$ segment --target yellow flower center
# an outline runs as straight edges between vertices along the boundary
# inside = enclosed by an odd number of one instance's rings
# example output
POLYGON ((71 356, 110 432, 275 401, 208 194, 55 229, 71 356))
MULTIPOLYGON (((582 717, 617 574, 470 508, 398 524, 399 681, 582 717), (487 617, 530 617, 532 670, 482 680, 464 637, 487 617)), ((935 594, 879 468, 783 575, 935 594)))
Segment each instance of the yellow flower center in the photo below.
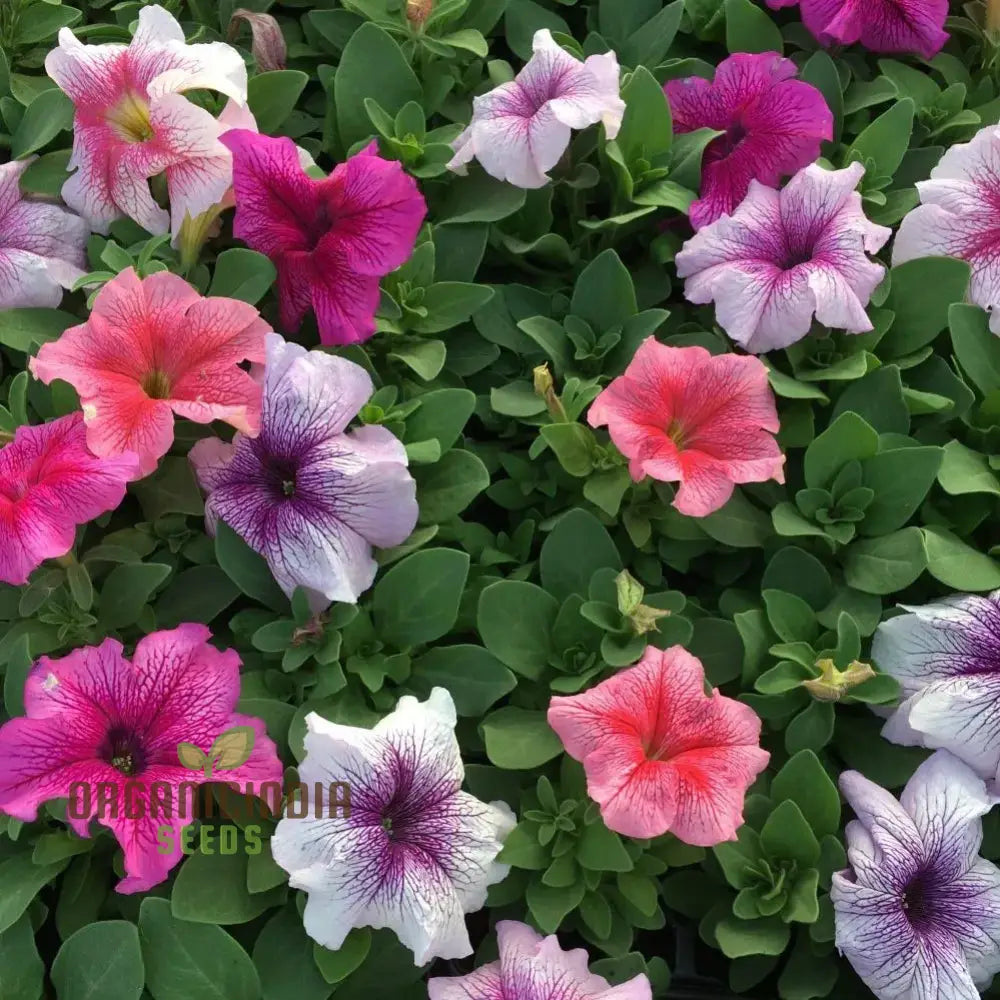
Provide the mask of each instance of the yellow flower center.
POLYGON ((667 435, 676 446, 679 451, 683 450, 687 442, 687 436, 680 422, 676 420, 672 420, 666 430, 667 435))
POLYGON ((153 138, 154 133, 151 124, 148 104, 137 94, 127 93, 122 99, 107 115, 107 120, 122 139, 130 143, 141 143, 153 138))
POLYGON ((146 395, 151 399, 158 400, 169 399, 171 387, 169 378, 163 371, 154 369, 145 376, 142 382, 142 388, 146 395))

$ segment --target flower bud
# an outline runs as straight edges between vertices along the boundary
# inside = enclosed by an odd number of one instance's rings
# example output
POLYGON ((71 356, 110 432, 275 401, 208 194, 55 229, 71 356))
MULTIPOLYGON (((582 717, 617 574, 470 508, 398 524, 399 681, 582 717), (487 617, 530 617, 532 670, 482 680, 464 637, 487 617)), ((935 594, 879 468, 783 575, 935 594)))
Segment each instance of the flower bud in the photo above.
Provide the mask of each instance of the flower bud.
POLYGON ((433 0, 407 0, 405 10, 406 17, 409 22, 415 26, 420 27, 427 21, 433 9, 433 0))
POLYGON ((239 28, 240 21, 246 22, 250 26, 252 37, 252 53, 260 72, 280 70, 286 68, 287 48, 278 22, 272 15, 254 12, 241 8, 234 11, 231 17, 228 32, 229 41, 234 41, 239 28))
POLYGON ((827 702, 841 701, 852 689, 877 675, 870 664, 854 661, 843 671, 838 670, 831 659, 818 660, 815 666, 821 670, 821 677, 801 682, 802 686, 817 700, 827 702))
POLYGON ((553 378, 546 363, 533 368, 533 385, 535 393, 545 401, 549 414, 553 421, 563 424, 569 420, 561 400, 555 391, 553 378))

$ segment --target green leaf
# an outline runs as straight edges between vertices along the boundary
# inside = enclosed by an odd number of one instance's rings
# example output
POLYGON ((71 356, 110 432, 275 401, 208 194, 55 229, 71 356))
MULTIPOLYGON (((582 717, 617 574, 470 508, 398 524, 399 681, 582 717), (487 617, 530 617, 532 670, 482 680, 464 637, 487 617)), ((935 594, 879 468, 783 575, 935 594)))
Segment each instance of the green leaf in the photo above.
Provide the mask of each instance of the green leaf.
POLYGON ((230 248, 220 253, 216 262, 208 295, 238 299, 254 306, 261 300, 274 283, 276 276, 275 267, 266 256, 245 248, 230 248))
POLYGON ((937 477, 939 484, 949 494, 955 496, 980 493, 1000 495, 1000 482, 990 467, 985 455, 973 450, 956 440, 951 440, 943 447, 943 458, 937 477))
POLYGON ((136 622, 144 606, 158 586, 170 575, 171 566, 159 563, 132 563, 115 566, 105 580, 100 593, 99 616, 101 623, 108 629, 121 628, 132 625, 136 622))
POLYGON ((928 557, 921 529, 910 527, 879 538, 855 542, 848 548, 844 562, 845 577, 849 586, 866 593, 881 595, 890 594, 903 589, 915 581, 928 566, 928 557))
POLYGON ((405 441, 412 442, 437 439, 444 454, 458 441, 469 418, 475 409, 476 399, 475 394, 467 389, 455 388, 442 388, 418 396, 420 407, 406 419, 405 441))
POLYGON ((516 673, 537 680, 542 674, 553 651, 551 635, 560 606, 553 596, 534 584, 520 581, 504 580, 486 586, 480 595, 477 616, 477 628, 487 649, 516 673))
POLYGON ((944 453, 942 448, 934 447, 907 447, 880 452, 862 463, 864 485, 875 492, 875 496, 865 513, 865 517, 859 528, 860 534, 868 536, 884 535, 902 527, 920 506, 937 477, 944 453))
POLYGON ((453 646, 438 646, 431 649, 413 664, 410 683, 424 694, 436 686, 444 687, 451 693, 459 716, 480 717, 497 701, 516 687, 517 681, 513 673, 491 653, 480 646, 464 644, 453 646))
POLYGON ((533 880, 528 884, 525 900, 532 915, 541 929, 546 933, 552 934, 559 928, 565 917, 577 907, 583 898, 586 888, 582 881, 566 887, 551 887, 538 880, 533 880))
POLYGON ((21 176, 20 185, 23 192, 53 197, 58 197, 64 184, 68 178, 68 164, 71 154, 70 149, 63 149, 44 154, 33 161, 21 176))
POLYGON ((136 924, 123 920, 108 920, 94 923, 80 929, 63 942, 53 963, 51 973, 59 1000, 139 1000, 145 983, 145 971, 136 924))
POLYGON ((836 787, 812 750, 804 749, 792 756, 783 766, 773 780, 769 795, 778 804, 787 800, 796 804, 817 838, 836 833, 839 828, 841 809, 840 798, 836 787))
POLYGON ((591 577, 599 570, 607 568, 617 571, 622 569, 621 557, 608 531, 595 516, 587 511, 576 508, 559 518, 542 546, 539 559, 539 568, 542 586, 559 601, 574 593, 587 597, 591 577))
POLYGON ((833 735, 835 722, 834 706, 830 703, 815 701, 811 703, 790 722, 785 731, 785 745, 789 754, 794 754, 803 749, 818 751, 828 744, 833 735))
POLYGON ((240 596, 240 589, 219 566, 208 564, 188 568, 176 575, 158 597, 154 610, 159 628, 173 628, 184 622, 210 623, 240 596))
POLYGON ((781 913, 782 919, 789 922, 813 923, 819 918, 819 908, 817 895, 819 875, 815 868, 802 873, 791 888, 788 895, 788 900, 781 913))
POLYGON ((716 938, 723 953, 731 959, 747 956, 764 955, 779 955, 784 952, 790 937, 790 928, 779 918, 774 917, 755 920, 741 920, 729 914, 715 928, 716 938))
POLYGON ((333 991, 313 960, 314 946, 304 929, 303 924, 294 904, 288 904, 274 915, 263 927, 254 944, 252 957, 261 982, 263 1000, 327 1000, 333 991))
POLYGON ((459 177, 449 181, 447 194, 438 211, 436 221, 438 226, 471 223, 484 223, 500 221, 517 212, 524 206, 527 194, 525 190, 495 179, 481 171, 473 171, 466 177, 459 177))
POLYGON ((952 589, 968 592, 991 591, 1000 587, 1000 563, 968 545, 951 532, 941 527, 931 526, 922 529, 927 558, 927 568, 931 575, 952 589))
POLYGON ((223 521, 219 521, 216 526, 215 545, 215 557, 219 565, 227 575, 246 595, 276 611, 285 612, 289 609, 288 600, 275 580, 265 560, 248 546, 244 540, 223 521))
POLYGON ((793 861, 801 868, 811 868, 818 862, 820 855, 820 846, 818 840, 797 804, 789 798, 777 803, 761 830, 761 844, 764 850, 772 859, 782 861, 793 861))
POLYGON ((424 381, 431 381, 439 375, 447 359, 447 347, 441 340, 405 340, 394 345, 388 356, 405 364, 424 381))
POLYGON ((38 94, 28 107, 12 137, 10 153, 14 159, 21 159, 44 147, 61 132, 72 128, 74 105, 68 96, 59 89, 49 89, 38 94))
POLYGON ((545 424, 540 431, 542 438, 555 454, 564 470, 574 477, 582 478, 590 475, 594 468, 594 458, 596 451, 596 441, 591 430, 580 423, 545 424))
POLYGON ((840 414, 823 433, 816 437, 806 450, 804 461, 805 480, 808 486, 814 488, 827 488, 842 466, 853 460, 869 458, 875 455, 878 449, 878 434, 868 423, 855 413, 849 411, 840 414))
POLYGON ((776 634, 785 642, 810 642, 818 636, 819 628, 814 611, 805 601, 793 594, 765 588, 762 593, 769 621, 776 634))
POLYGON ((971 270, 969 264, 956 258, 938 257, 926 257, 906 262, 892 269, 890 291, 885 307, 895 314, 892 326, 876 347, 881 358, 897 358, 913 353, 931 342, 948 325, 950 305, 965 301, 971 270))
POLYGON ((576 847, 576 859, 580 866, 590 871, 605 872, 627 872, 633 869, 633 863, 618 834, 609 830, 599 818, 584 826, 576 847))
POLYGON ((910 423, 910 413, 905 401, 899 368, 895 365, 886 365, 872 371, 850 384, 837 401, 833 411, 835 417, 847 411, 851 411, 861 418, 873 429, 881 434, 892 433, 907 434, 910 423))
POLYGON ((697 520, 699 525, 705 533, 715 540, 734 547, 741 548, 762 547, 773 534, 771 520, 765 513, 753 504, 738 488, 727 503, 718 510, 697 520))
POLYGON ((317 944, 314 945, 313 954, 314 960, 320 972, 328 983, 335 984, 341 982, 362 965, 369 953, 372 942, 371 931, 367 928, 356 928, 351 930, 340 949, 332 951, 317 944))
POLYGON ((285 886, 280 886, 268 892, 251 894, 247 887, 248 858, 241 841, 235 854, 196 852, 183 862, 174 881, 171 897, 171 912, 175 918, 202 925, 241 924, 253 920, 284 896, 285 886))
POLYGON ((748 0, 725 0, 726 28, 726 44, 730 53, 744 52, 751 53, 783 52, 783 39, 780 31, 768 13, 748 0))
MULTIPOLYGON (((984 396, 1000 389, 1000 339, 991 332, 987 313, 978 307, 955 302, 949 309, 949 324, 953 348, 963 371, 984 396)), ((2 320, 5 314, 0 313, 0 342, 3 338, 2 320)))
POLYGON ((475 498, 489 486, 490 475, 482 461, 471 452, 460 449, 452 449, 442 456, 440 460, 430 465, 413 468, 413 475, 417 485, 417 497, 419 505, 419 524, 431 524, 444 522, 463 512, 475 498))
POLYGON ((61 28, 75 24, 82 17, 82 10, 66 5, 46 3, 34 5, 29 16, 23 17, 18 21, 16 39, 17 43, 22 46, 28 46, 54 37, 61 28))
MULTIPOLYGON (((663 87, 644 66, 639 66, 632 74, 621 95, 626 104, 626 111, 616 140, 627 166, 632 168, 640 159, 652 164, 669 154, 672 146, 673 136, 671 112, 663 87)), ((596 257, 591 266, 596 265, 603 255, 596 257)), ((595 330, 602 330, 606 327, 595 325, 595 330)), ((617 254, 609 250, 604 253, 612 253, 617 260, 617 254)), ((631 278, 627 285, 631 289, 631 278)))
POLYGON ((576 281, 570 306, 570 312, 586 321, 596 333, 600 334, 613 327, 622 325, 638 311, 633 283, 630 273, 614 250, 609 249, 602 252, 589 263, 576 281))
MULTIPOLYGON (((675 0, 668 4, 631 34, 618 51, 623 64, 634 66, 644 65, 653 68, 661 64, 676 36, 684 11, 684 0, 675 0)), ((631 5, 618 3, 618 7, 627 7, 631 5)))
POLYGON ((525 770, 538 767, 560 754, 563 749, 560 739, 548 724, 545 711, 534 711, 507 705, 491 713, 483 719, 481 726, 488 759, 498 767, 513 770, 525 770))
POLYGON ((3 892, 0 896, 0 933, 5 932, 17 922, 44 886, 54 879, 66 866, 67 860, 45 865, 34 865, 30 854, 16 854, 0 863, 0 883, 3 887, 3 892))
POLYGON ((874 176, 889 178, 894 176, 909 146, 914 123, 915 105, 911 99, 906 98, 897 102, 862 131, 848 150, 845 161, 859 160, 863 163, 867 160, 874 161, 874 176))
POLYGON ((22 353, 31 353, 34 347, 56 339, 69 327, 76 325, 80 322, 79 318, 69 313, 54 309, 38 308, 16 308, 0 310, 0 344, 22 353))
POLYGON ((188 514, 194 516, 203 516, 205 506, 189 460, 178 456, 168 456, 161 460, 157 469, 150 475, 129 487, 136 494, 146 520, 154 521, 166 513, 188 514))
POLYGON ((45 975, 45 966, 38 953, 30 916, 26 914, 0 935, 0 983, 2 987, 4 1000, 38 1000, 43 994, 43 983, 45 975))
POLYGON ((427 312, 427 317, 416 319, 412 324, 412 329, 423 334, 435 333, 450 329, 464 322, 492 299, 495 293, 493 288, 485 285, 454 281, 442 281, 431 285, 424 290, 424 297, 421 304, 427 312))

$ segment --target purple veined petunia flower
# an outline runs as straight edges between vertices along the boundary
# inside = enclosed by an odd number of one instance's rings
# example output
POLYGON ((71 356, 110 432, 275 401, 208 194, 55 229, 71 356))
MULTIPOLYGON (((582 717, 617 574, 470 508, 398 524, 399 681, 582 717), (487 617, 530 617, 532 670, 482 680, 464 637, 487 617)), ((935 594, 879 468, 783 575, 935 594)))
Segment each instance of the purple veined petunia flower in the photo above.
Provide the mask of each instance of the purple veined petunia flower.
MULTIPOLYGON (((300 780, 310 786, 346 783, 350 791, 349 815, 281 819, 271 841, 273 857, 290 875, 289 885, 309 893, 303 917, 306 932, 323 946, 337 951, 353 927, 390 928, 413 953, 419 966, 434 958, 461 958, 473 952, 463 915, 484 907, 488 886, 505 878, 509 868, 495 860, 516 819, 505 802, 484 803, 460 789, 465 773, 454 731, 457 714, 449 692, 435 687, 425 702, 403 695, 393 711, 370 730, 331 723, 312 712, 307 716, 306 755, 299 767, 300 780)), ((325 797, 320 812, 331 812, 325 797)))
POLYGON ((1000 269, 996 266, 1000 247, 1000 223, 997 215, 1000 204, 1000 128, 991 124, 977 133, 970 142, 950 147, 926 180, 916 184, 922 204, 915 208, 903 219, 895 238, 892 259, 894 265, 927 256, 953 256, 967 261, 972 267, 969 300, 990 312, 990 329, 1000 335, 1000 314, 995 307, 1000 306, 1000 269))
POLYGON ((880 624, 873 640, 872 656, 882 670, 899 680, 904 699, 883 727, 883 735, 894 743, 947 749, 986 779, 997 779, 1000 766, 1000 731, 996 722, 1000 708, 1000 590, 990 595, 957 595, 941 602, 919 607, 904 606, 905 613, 880 624))
POLYGON ((737 53, 719 63, 713 82, 696 76, 668 81, 664 88, 670 104, 675 133, 682 134, 706 127, 726 133, 712 141, 704 152, 700 198, 692 205, 688 216, 696 230, 733 211, 747 195, 751 179, 775 188, 783 178, 814 162, 820 154, 821 141, 833 139, 833 116, 822 94, 810 84, 795 78, 799 70, 792 61, 772 52, 759 54, 737 53))
POLYGON ((474 99, 471 123, 453 142, 454 156, 447 167, 463 175, 469 162, 476 158, 488 174, 522 188, 542 188, 549 180, 547 174, 560 160, 570 141, 572 130, 603 123, 608 140, 617 137, 626 107, 620 96, 619 65, 615 52, 593 55, 581 62, 559 46, 548 29, 539 29, 533 37, 533 56, 513 81, 501 85, 474 99))
POLYGON ((181 859, 180 829, 191 821, 192 802, 181 786, 213 780, 183 766, 177 753, 180 743, 189 743, 206 753, 219 735, 237 726, 250 727, 255 735, 248 760, 224 771, 225 781, 258 788, 265 782, 282 783, 284 770, 262 720, 235 712, 240 691, 239 658, 234 650, 220 651, 209 643, 210 631, 201 624, 184 624, 172 630, 155 632, 140 639, 131 660, 124 658, 122 643, 108 638, 100 646, 82 647, 56 660, 41 656, 29 675, 24 689, 25 717, 14 718, 0 727, 0 810, 25 822, 35 820, 40 803, 64 796, 70 799, 67 821, 80 836, 87 837, 92 818, 112 830, 124 853, 125 876, 116 887, 122 893, 143 892, 162 882, 181 859), (171 827, 174 849, 164 853, 158 831, 171 827))
POLYGON ((374 316, 379 302, 379 280, 409 259, 427 207, 414 179, 404 172, 400 163, 379 157, 374 143, 336 167, 329 177, 317 180, 304 173, 300 151, 290 139, 268 137, 246 129, 232 129, 221 138, 233 155, 233 180, 236 203, 234 233, 250 247, 268 256, 276 266, 281 323, 286 330, 297 330, 310 309, 314 312, 323 344, 347 344, 365 340, 375 332, 374 316))
POLYGON ((582 949, 562 950, 555 935, 543 937, 525 923, 503 919, 496 924, 499 959, 476 969, 464 976, 430 978, 427 984, 429 1000, 652 1000, 651 985, 646 975, 641 974, 613 987, 604 978, 589 972, 587 952, 582 949))
POLYGON ((929 60, 937 54, 950 36, 943 30, 949 9, 948 0, 767 0, 768 6, 774 9, 799 5, 803 23, 824 46, 849 45, 858 42, 873 52, 888 53, 914 53, 929 60))
POLYGON ((366 426, 345 434, 346 426, 373 394, 373 382, 362 367, 345 359, 292 344, 273 333, 267 335, 260 435, 253 439, 237 433, 231 445, 214 438, 199 441, 189 453, 200 483, 207 493, 206 515, 209 532, 221 518, 267 561, 279 585, 290 595, 298 585, 306 589, 317 612, 333 601, 354 602, 372 583, 377 569, 371 546, 388 547, 402 543, 414 529, 418 514, 414 481, 408 472, 405 446, 385 427, 366 426))
POLYGON ((790 346, 808 335, 814 319, 828 327, 858 334, 873 329, 865 308, 885 273, 884 266, 867 258, 883 247, 891 235, 891 229, 874 224, 864 215, 860 195, 855 189, 865 170, 856 162, 845 169, 829 171, 813 164, 798 172, 780 193, 752 180, 747 197, 731 216, 724 216, 695 234, 676 256, 677 275, 686 279, 685 296, 695 304, 715 303, 717 321, 727 334, 747 351, 758 354, 790 346))
POLYGON ((978 1000, 979 992, 1000 968, 1000 868, 978 856, 982 840, 982 818, 994 804, 984 784, 966 765, 945 751, 939 751, 917 768, 898 800, 854 770, 841 774, 840 788, 858 818, 846 826, 848 869, 834 874, 830 895, 834 906, 837 946, 879 1000, 978 1000))
POLYGON ((0 309, 27 307, 53 308, 59 305, 65 288, 70 288, 85 273, 86 261, 85 246, 90 230, 84 220, 61 206, 25 196, 18 185, 21 177, 35 157, 0 165, 0 309))

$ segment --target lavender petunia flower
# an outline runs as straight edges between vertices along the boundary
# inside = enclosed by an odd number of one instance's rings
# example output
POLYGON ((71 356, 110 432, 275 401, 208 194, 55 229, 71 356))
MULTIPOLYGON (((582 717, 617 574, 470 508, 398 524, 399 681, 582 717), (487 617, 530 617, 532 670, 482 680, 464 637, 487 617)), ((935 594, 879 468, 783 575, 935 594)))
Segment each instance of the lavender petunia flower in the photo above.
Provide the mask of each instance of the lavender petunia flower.
POLYGON ((307 717, 306 756, 298 768, 301 781, 308 784, 347 783, 350 796, 349 815, 330 816, 327 801, 320 810, 326 818, 285 818, 280 821, 271 842, 274 860, 290 874, 290 885, 309 893, 303 916, 306 933, 325 947, 338 950, 353 927, 391 928, 413 953, 418 966, 434 958, 461 958, 473 952, 463 915, 483 908, 488 886, 505 878, 509 868, 495 861, 505 838, 515 824, 514 814, 502 801, 487 804, 460 790, 465 773, 455 735, 456 711, 449 692, 435 687, 425 703, 403 695, 392 712, 370 730, 331 723, 312 712, 307 717))
POLYGON ((404 446, 388 429, 369 425, 345 434, 346 426, 372 395, 372 381, 362 367, 344 359, 285 342, 278 334, 267 335, 260 436, 253 439, 237 434, 231 445, 214 438, 198 442, 190 453, 199 481, 207 493, 206 518, 210 532, 221 518, 267 561, 279 585, 290 595, 299 585, 308 592, 314 610, 319 611, 333 601, 353 602, 372 584, 377 568, 370 549, 401 544, 415 528, 418 510, 404 446))
POLYGON ((907 613, 880 624, 873 641, 873 657, 882 669, 900 682, 904 699, 883 728, 883 735, 893 743, 948 749, 986 779, 997 779, 1000 762, 1000 730, 995 723, 1000 706, 1000 590, 990 595, 958 595, 942 602, 919 607, 903 607, 907 613))
POLYGON ((830 895, 834 906, 837 946, 879 1000, 978 1000, 979 992, 1000 968, 1000 869, 978 855, 983 836, 981 818, 993 805, 982 780, 959 760, 940 750, 916 770, 897 801, 887 791, 852 770, 841 775, 840 788, 858 817, 846 827, 849 869, 834 874, 830 895))

